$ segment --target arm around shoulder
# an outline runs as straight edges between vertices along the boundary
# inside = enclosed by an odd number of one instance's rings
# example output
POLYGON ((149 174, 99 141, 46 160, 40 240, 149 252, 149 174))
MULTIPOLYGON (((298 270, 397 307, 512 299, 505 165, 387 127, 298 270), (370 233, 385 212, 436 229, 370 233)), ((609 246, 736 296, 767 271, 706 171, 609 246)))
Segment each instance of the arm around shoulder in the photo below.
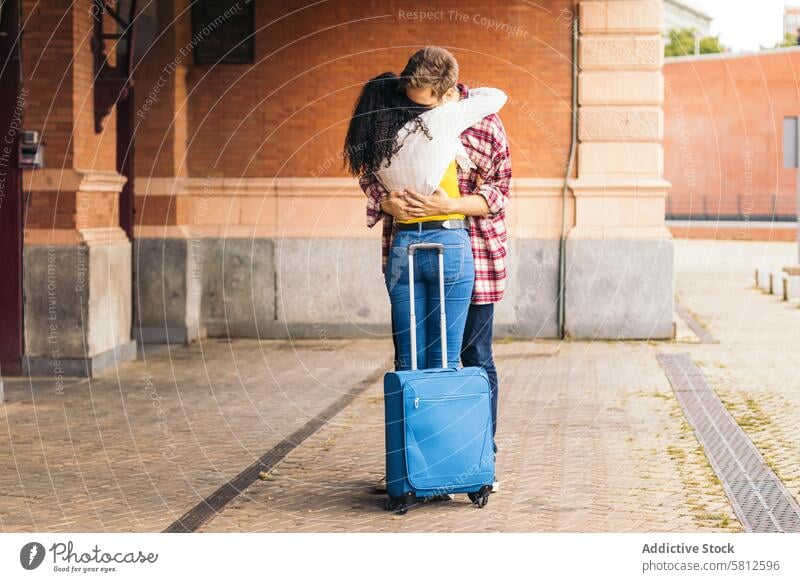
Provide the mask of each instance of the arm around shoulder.
POLYGON ((452 127, 455 133, 459 134, 487 116, 498 113, 507 102, 507 96, 503 91, 493 88, 479 88, 471 90, 468 98, 446 105, 445 107, 451 106, 453 121, 452 127))

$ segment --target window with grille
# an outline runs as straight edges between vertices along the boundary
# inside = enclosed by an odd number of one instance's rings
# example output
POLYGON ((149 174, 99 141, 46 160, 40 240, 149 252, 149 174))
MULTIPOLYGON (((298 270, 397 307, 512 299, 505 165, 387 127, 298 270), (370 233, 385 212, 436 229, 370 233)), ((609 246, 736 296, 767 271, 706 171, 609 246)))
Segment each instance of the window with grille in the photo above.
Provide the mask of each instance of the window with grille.
POLYGON ((248 64, 254 62, 254 0, 195 0, 191 8, 192 31, 192 41, 194 48, 194 64, 248 64))

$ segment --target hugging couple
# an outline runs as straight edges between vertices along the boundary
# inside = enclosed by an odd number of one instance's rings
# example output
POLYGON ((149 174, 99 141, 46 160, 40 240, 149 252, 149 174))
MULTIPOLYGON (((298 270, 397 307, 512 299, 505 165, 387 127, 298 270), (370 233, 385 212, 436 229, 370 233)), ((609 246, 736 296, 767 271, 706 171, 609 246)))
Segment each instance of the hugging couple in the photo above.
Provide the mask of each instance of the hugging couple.
MULTIPOLYGON (((498 381, 492 354, 492 326, 495 303, 502 299, 506 278, 506 245, 505 208, 509 198, 511 163, 507 135, 497 114, 508 98, 501 90, 489 88, 470 89, 458 81, 458 63, 452 54, 443 48, 430 46, 413 53, 401 75, 385 72, 366 83, 356 103, 345 140, 344 155, 349 172, 357 177, 367 197, 367 226, 372 227, 383 219, 383 270, 390 299, 396 370, 411 370, 410 296, 413 296, 417 316, 416 337, 418 368, 442 367, 442 347, 440 343, 440 286, 437 256, 430 250, 418 255, 414 263, 414 290, 409 290, 407 246, 414 243, 438 243, 444 245, 444 278, 448 367, 473 366, 485 368, 491 386, 492 428, 496 433, 498 381)), ((380 482, 377 489, 385 491, 385 484, 380 482)))

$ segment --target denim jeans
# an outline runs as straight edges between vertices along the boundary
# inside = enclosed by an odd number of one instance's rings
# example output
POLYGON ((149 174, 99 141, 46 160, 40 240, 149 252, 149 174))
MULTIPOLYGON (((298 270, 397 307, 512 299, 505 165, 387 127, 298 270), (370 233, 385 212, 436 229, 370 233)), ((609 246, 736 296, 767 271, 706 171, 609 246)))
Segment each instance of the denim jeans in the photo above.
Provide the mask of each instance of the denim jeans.
MULTIPOLYGON (((470 304, 463 336, 463 342, 461 350, 461 361, 463 366, 468 367, 474 366, 483 367, 486 371, 490 381, 493 437, 496 435, 498 398, 498 378, 492 351, 492 344, 493 336, 492 331, 494 304, 484 304, 480 305, 470 304)), ((398 362, 398 348, 395 330, 397 325, 392 316, 392 333, 394 342, 395 358, 395 369, 399 371, 398 362)), ((495 440, 494 449, 495 454, 498 450, 495 440)))
MULTIPOLYGON (((496 434, 497 420, 498 379, 492 352, 492 335, 494 304, 486 304, 476 305, 470 305, 464 332, 463 343, 461 351, 461 360, 465 367, 474 366, 483 367, 486 371, 490 381, 491 393, 493 436, 496 434)), ((498 449, 495 443, 494 448, 496 453, 498 449)))
MULTIPOLYGON (((411 364, 410 302, 407 246, 413 243, 440 243, 444 245, 444 271, 445 305, 447 317, 447 358, 449 367, 459 367, 463 335, 474 282, 474 265, 468 232, 464 229, 441 229, 421 230, 398 231, 395 236, 385 271, 385 280, 391 303, 397 370, 410 370, 411 364)), ((417 364, 420 369, 442 366, 442 358, 440 326, 440 300, 438 252, 434 250, 417 251, 414 260, 414 289, 416 318, 417 364)))

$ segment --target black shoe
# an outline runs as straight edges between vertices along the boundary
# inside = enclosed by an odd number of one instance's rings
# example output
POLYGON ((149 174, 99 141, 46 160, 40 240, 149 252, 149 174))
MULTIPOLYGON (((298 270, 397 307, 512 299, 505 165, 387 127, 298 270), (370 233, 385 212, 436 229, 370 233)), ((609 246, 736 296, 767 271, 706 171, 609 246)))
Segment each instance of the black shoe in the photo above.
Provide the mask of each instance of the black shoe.
POLYGON ((375 493, 385 493, 387 492, 386 481, 386 477, 384 476, 375 484, 374 489, 375 493))

